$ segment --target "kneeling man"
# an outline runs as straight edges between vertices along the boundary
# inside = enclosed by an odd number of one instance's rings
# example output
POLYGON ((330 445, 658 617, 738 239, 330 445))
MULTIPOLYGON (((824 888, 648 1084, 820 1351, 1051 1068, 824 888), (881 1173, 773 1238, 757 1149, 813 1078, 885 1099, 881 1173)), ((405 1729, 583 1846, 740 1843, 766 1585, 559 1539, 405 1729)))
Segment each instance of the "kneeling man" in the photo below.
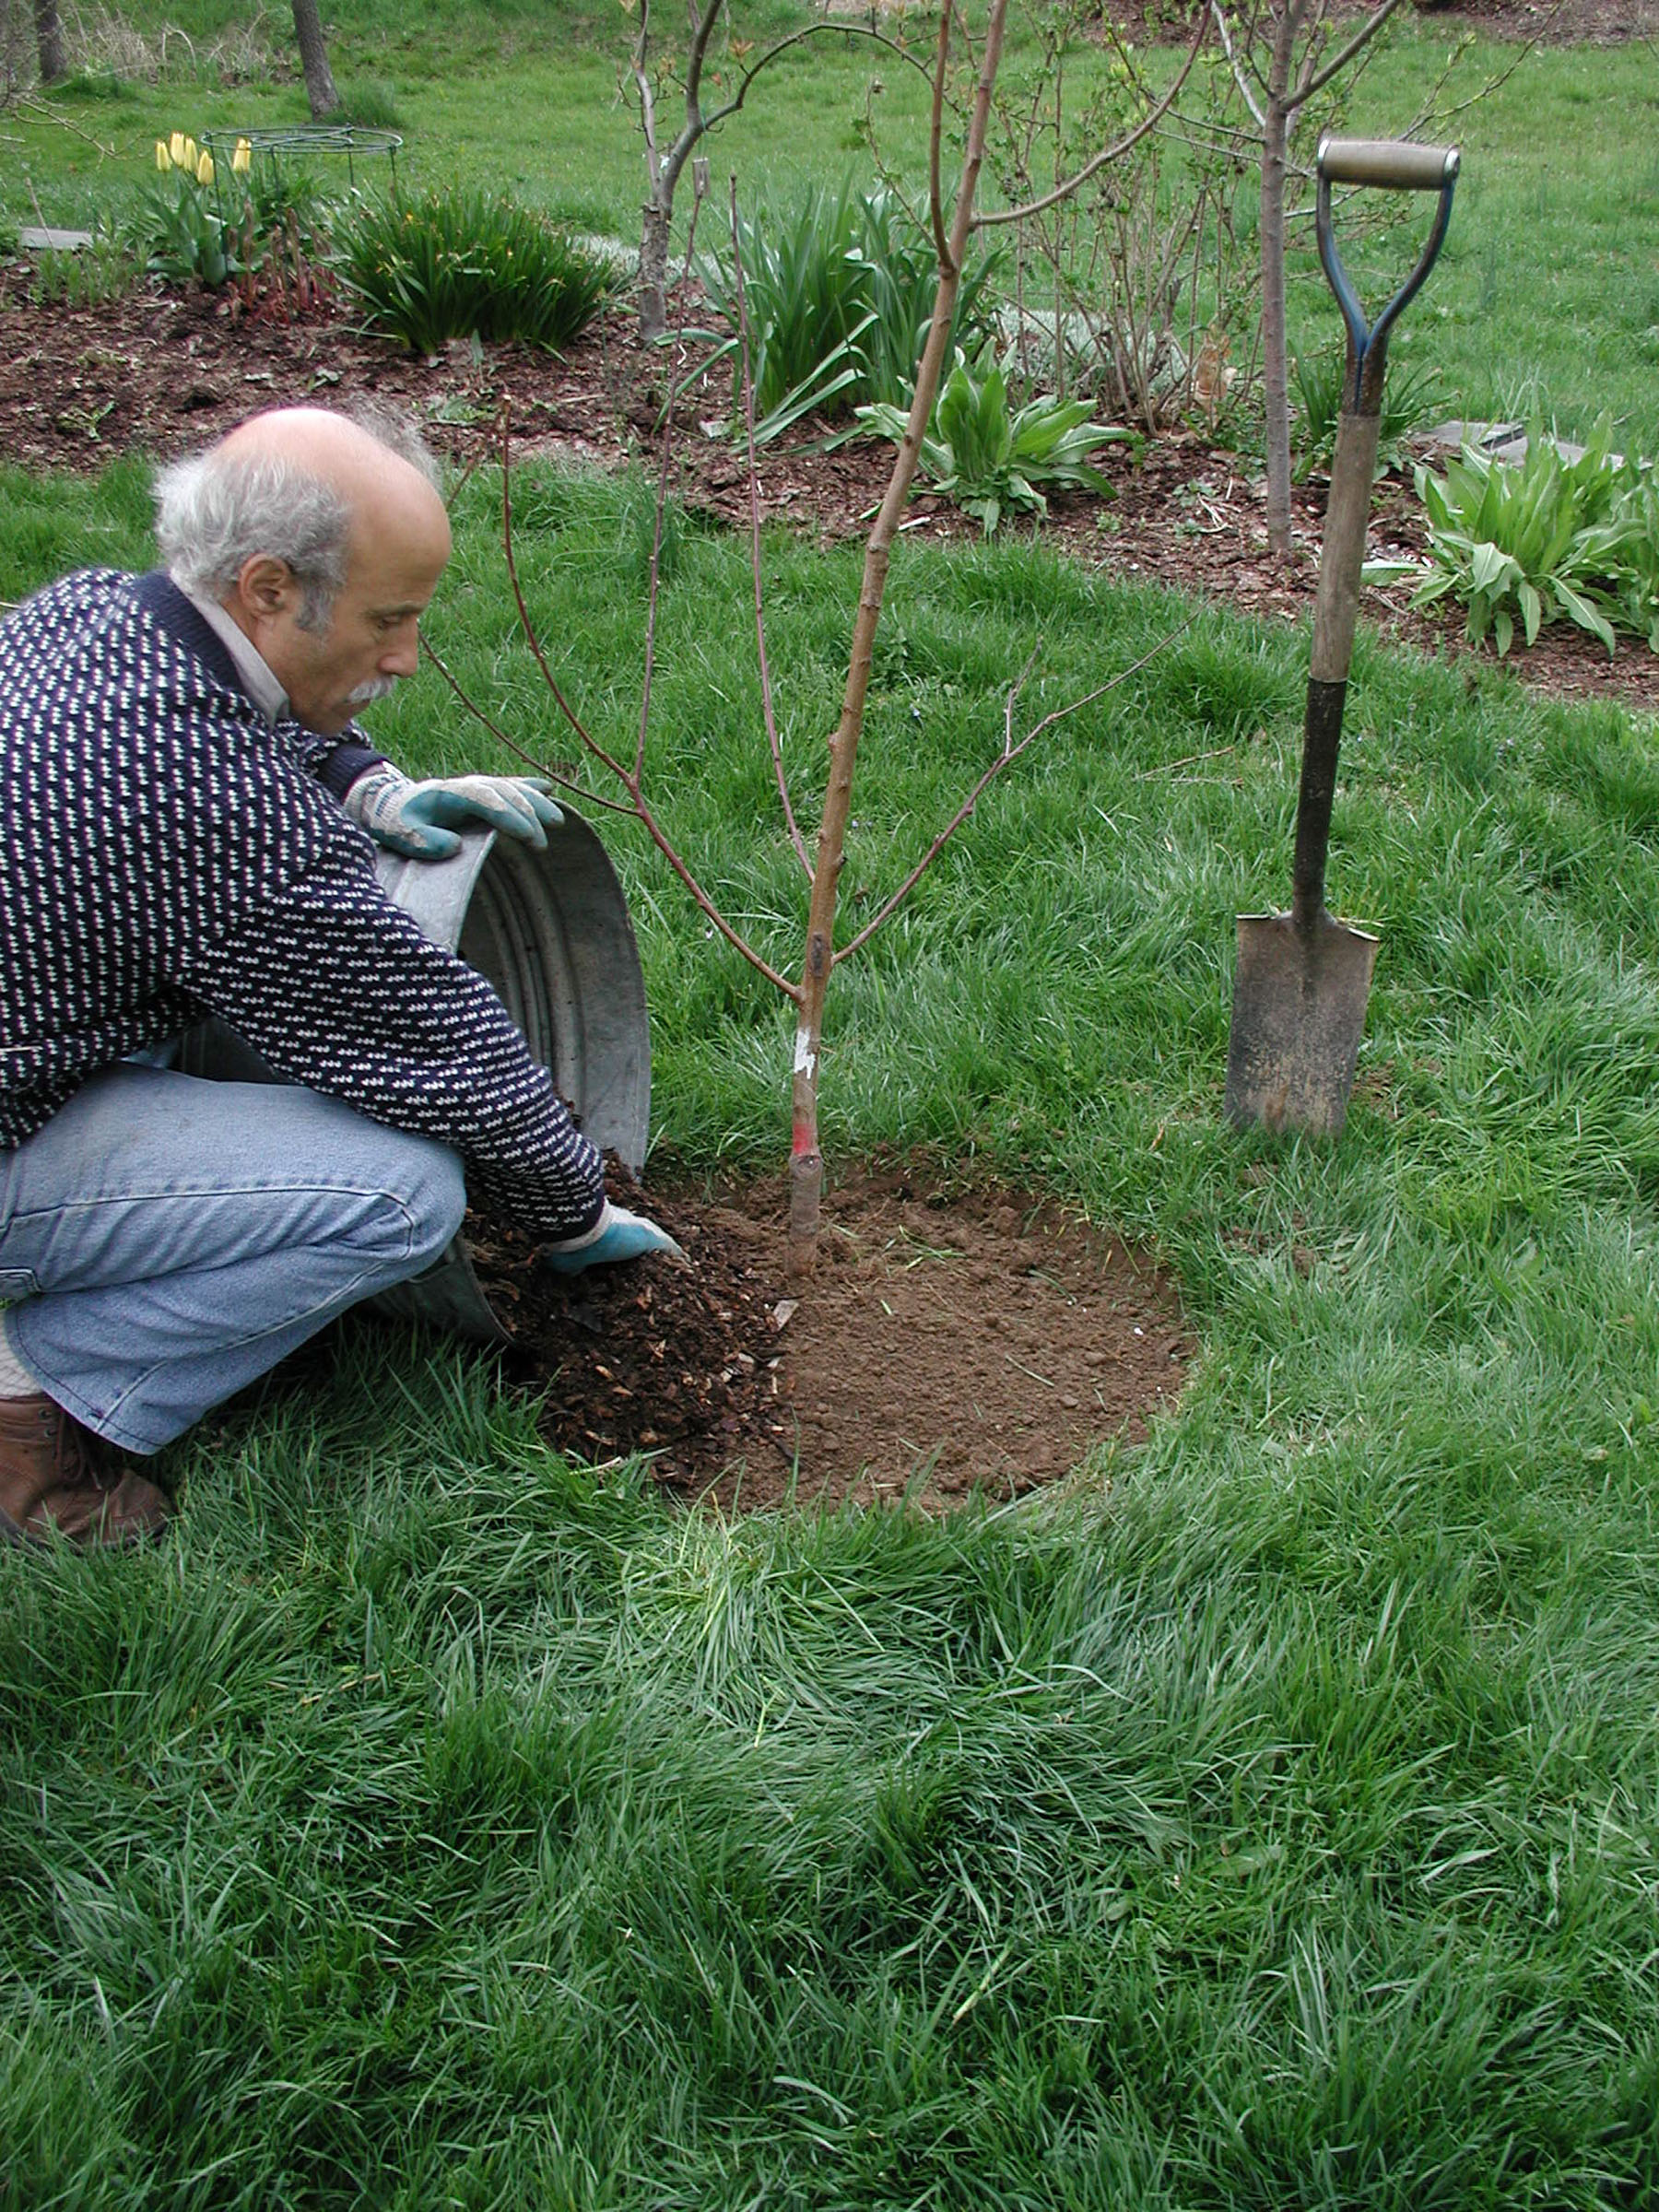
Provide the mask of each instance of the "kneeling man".
POLYGON ((477 1198, 547 1242, 566 1270, 667 1246, 661 1230, 606 1201, 600 1164, 489 985, 425 935, 377 886, 372 844, 434 858, 454 848, 454 826, 491 827, 541 844, 559 812, 535 781, 477 777, 413 783, 369 746, 353 714, 417 668, 418 622, 450 556, 450 530, 429 456, 403 428, 300 407, 252 418, 208 453, 164 471, 158 490, 161 572, 78 572, 39 593, 0 624, 0 1535, 125 1542, 160 1530, 170 1501, 124 1454, 151 1454, 352 1303, 429 1267, 458 1230, 469 1182, 477 1198), (156 1064, 180 1031, 210 1013, 227 1020, 293 1087, 207 1083, 156 1064))

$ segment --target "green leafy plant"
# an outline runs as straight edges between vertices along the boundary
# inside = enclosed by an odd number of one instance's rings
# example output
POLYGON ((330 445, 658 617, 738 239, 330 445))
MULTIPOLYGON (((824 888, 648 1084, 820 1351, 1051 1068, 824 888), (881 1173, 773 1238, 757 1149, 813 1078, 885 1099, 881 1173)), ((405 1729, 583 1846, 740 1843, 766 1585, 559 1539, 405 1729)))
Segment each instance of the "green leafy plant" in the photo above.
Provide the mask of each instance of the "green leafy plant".
POLYGON ((1634 631, 1659 652, 1659 504, 1648 465, 1617 461, 1609 451, 1610 430, 1605 420, 1583 453, 1571 460, 1535 424, 1521 465, 1511 466, 1467 445, 1441 477, 1424 465, 1416 470, 1417 488, 1429 514, 1430 559, 1412 598, 1420 606, 1451 597, 1466 607, 1466 636, 1476 643, 1491 635, 1500 656, 1511 648, 1517 617, 1529 645, 1545 626, 1563 617, 1601 640, 1612 653, 1618 629, 1634 631))
POLYGON ((431 353, 452 337, 476 335, 484 341, 517 341, 553 350, 571 341, 590 323, 617 286, 615 267, 535 212, 504 197, 460 189, 433 189, 418 197, 359 198, 349 204, 336 228, 334 265, 342 284, 363 302, 370 323, 402 338, 414 350, 431 353))
MULTIPOLYGON (((1341 412, 1346 375, 1346 351, 1339 348, 1296 359, 1294 371, 1302 424, 1294 477, 1303 482, 1315 468, 1329 468, 1341 412)), ((1438 372, 1426 362, 1395 373, 1384 383, 1378 454, 1378 471, 1406 466, 1406 442, 1441 411, 1444 402, 1438 372)))
POLYGON ((37 258, 30 288, 31 300, 40 304, 59 303, 71 307, 94 306, 126 297, 138 284, 138 265, 130 246, 122 237, 101 232, 77 251, 46 251, 37 258))
POLYGON ((187 173, 179 170, 164 184, 148 186, 142 194, 132 232, 135 246, 148 267, 171 285, 185 286, 195 282, 211 290, 222 288, 241 266, 236 245, 221 215, 213 206, 210 195, 187 173))
POLYGON ((239 228, 251 224, 255 239, 267 239, 277 233, 296 233, 306 251, 317 255, 326 251, 337 206, 310 171, 288 163, 274 152, 253 152, 244 171, 232 171, 231 196, 220 202, 228 220, 239 228))
MULTIPOLYGON (((1105 499, 1114 496, 1112 486, 1088 457, 1107 443, 1135 441, 1135 432, 1089 420, 1089 402, 1042 395, 1016 409, 1009 407, 1006 375, 997 368, 977 381, 961 355, 939 395, 929 433, 923 440, 920 465, 940 494, 980 520, 987 536, 995 531, 1005 511, 1047 512, 1044 488, 1086 488, 1105 499)), ((859 409, 859 421, 868 429, 899 442, 904 434, 907 415, 900 407, 878 402, 859 409)))
POLYGON ((218 289, 233 281, 255 276, 275 252, 319 257, 326 250, 329 205, 314 179, 268 153, 253 154, 245 138, 237 142, 233 154, 218 158, 185 134, 156 142, 156 167, 161 175, 143 191, 127 233, 143 264, 169 283, 218 289))
POLYGON ((1630 470, 1621 499, 1621 515, 1628 526, 1621 547, 1619 565, 1611 585, 1622 617, 1620 626, 1646 639, 1649 651, 1659 654, 1659 485, 1650 464, 1630 470))
MULTIPOLYGON (((767 442, 806 414, 844 415, 871 403, 900 404, 911 390, 932 311, 937 278, 936 254, 925 225, 896 193, 883 186, 864 194, 844 183, 838 194, 812 190, 790 215, 766 210, 737 226, 759 444, 767 442)), ((954 321, 953 342, 972 357, 992 328, 988 286, 1001 257, 988 253, 964 272, 954 321)), ((715 359, 738 352, 736 268, 728 253, 708 256, 700 272, 706 290, 731 334, 715 359)), ((741 363, 735 362, 734 385, 740 392, 741 363)))

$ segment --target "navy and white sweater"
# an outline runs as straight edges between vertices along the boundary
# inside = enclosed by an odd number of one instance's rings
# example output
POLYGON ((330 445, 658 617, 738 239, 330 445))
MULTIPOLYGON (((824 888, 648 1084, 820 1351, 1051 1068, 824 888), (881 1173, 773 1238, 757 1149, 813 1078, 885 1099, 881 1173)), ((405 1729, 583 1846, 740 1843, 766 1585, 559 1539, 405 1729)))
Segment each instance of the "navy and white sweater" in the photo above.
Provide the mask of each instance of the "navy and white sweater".
POLYGON ((378 758, 356 732, 331 739, 286 718, 268 724, 243 693, 223 643, 168 578, 92 571, 62 579, 0 621, 0 1148, 12 1148, 41 1126, 94 1071, 217 1013, 287 1077, 348 1103, 377 1122, 444 1140, 463 1155, 475 1195, 540 1237, 571 1238, 599 1218, 602 1168, 488 983, 426 936, 377 885, 371 842, 340 808, 344 789, 378 758))

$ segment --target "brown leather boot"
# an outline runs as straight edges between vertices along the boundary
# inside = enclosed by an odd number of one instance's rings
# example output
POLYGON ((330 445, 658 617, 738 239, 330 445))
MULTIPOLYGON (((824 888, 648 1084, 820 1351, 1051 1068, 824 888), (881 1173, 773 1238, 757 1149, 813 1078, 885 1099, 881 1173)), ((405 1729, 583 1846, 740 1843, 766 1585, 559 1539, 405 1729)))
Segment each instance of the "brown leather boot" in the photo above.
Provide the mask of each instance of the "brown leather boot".
POLYGON ((0 1400, 0 1535, 14 1542, 45 1542, 53 1531, 78 1546, 131 1545, 160 1534, 173 1509, 158 1487, 119 1463, 101 1465, 98 1441, 44 1394, 0 1400))

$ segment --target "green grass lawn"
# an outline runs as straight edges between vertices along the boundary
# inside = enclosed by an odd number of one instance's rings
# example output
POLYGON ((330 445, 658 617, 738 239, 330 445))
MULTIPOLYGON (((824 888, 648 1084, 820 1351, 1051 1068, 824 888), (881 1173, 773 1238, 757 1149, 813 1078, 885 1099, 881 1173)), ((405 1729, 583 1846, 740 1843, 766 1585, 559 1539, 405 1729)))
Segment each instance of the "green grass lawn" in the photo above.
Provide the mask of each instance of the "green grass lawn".
MULTIPOLYGON (((1606 412, 1621 449, 1659 457, 1659 96, 1648 45, 1534 51, 1499 89, 1448 124, 1465 157, 1447 252, 1394 341, 1396 372, 1424 362, 1440 371, 1445 415, 1539 417, 1581 441, 1606 412)), ((480 9, 452 0, 414 12, 383 0, 343 0, 330 11, 334 61, 342 85, 367 82, 391 102, 406 136, 398 174, 414 184, 453 179, 496 183, 582 225, 637 245, 644 175, 637 116, 619 87, 633 24, 620 10, 506 0, 480 9)), ((165 20, 195 41, 196 67, 175 38, 162 82, 94 73, 57 103, 72 130, 29 114, 8 117, 0 209, 18 221, 87 222, 126 206, 152 171, 153 139, 172 130, 303 122, 307 110, 300 83, 218 85, 209 56, 237 13, 206 0, 164 10, 146 0, 121 14, 157 44, 165 20)), ((831 36, 791 54, 706 145, 718 187, 734 171, 747 205, 871 171, 861 132, 868 110, 892 171, 918 193, 925 181, 926 96, 923 77, 891 53, 831 36)), ((1341 126, 1358 135, 1387 136, 1410 126, 1446 58, 1449 39, 1430 14, 1403 24, 1355 88, 1341 126)), ((1373 305, 1384 299, 1416 258, 1425 210, 1416 194, 1403 196, 1398 222, 1361 242, 1344 216, 1347 249, 1373 305)), ((1317 353, 1339 343, 1342 326, 1304 231, 1291 242, 1289 310, 1292 349, 1317 353)), ((1446 99, 1464 101, 1514 60, 1515 47, 1483 39, 1457 62, 1446 99)), ((739 10, 743 36, 755 47, 803 19, 784 0, 739 10)), ((1030 23, 1015 20, 1004 74, 1011 102, 1039 58, 1030 23)), ((287 53, 289 41, 278 10, 261 34, 272 53, 287 53)), ((1101 65, 1085 53, 1068 65, 1075 93, 1101 65)), ((1254 215, 1247 187, 1237 213, 1247 253, 1254 215)), ((720 80, 729 87, 737 58, 728 48, 718 58, 720 80)), ((384 164, 360 162, 358 182, 379 183, 384 164)), ((676 120, 672 96, 664 94, 665 128, 676 120)))
MULTIPOLYGON (((1201 1353, 1187 1394, 1139 1450, 1102 1448, 1059 1497, 930 1525, 899 1512, 721 1523, 663 1503, 636 1467, 592 1473, 554 1459, 488 1363, 446 1343, 348 1327, 321 1382, 276 1380, 169 1457, 187 1510, 152 1558, 0 1558, 0 2206, 1045 2207, 1639 2207, 1659 2203, 1659 732, 1613 709, 1546 704, 1497 670, 1418 661, 1359 641, 1334 829, 1332 898, 1382 935, 1354 1113, 1337 1148, 1232 1135, 1220 1117, 1234 912, 1287 897, 1306 637, 1206 610, 1160 658, 1006 776, 897 925, 831 988, 824 1101, 832 1166, 876 1144, 931 1144, 1064 1195, 1155 1249, 1180 1278, 1201 1353)), ((879 647, 848 880, 854 912, 897 878, 1000 739, 1005 688, 1041 639, 1032 715, 1123 668, 1191 610, 1018 546, 898 552, 879 647)), ((768 831, 744 548, 688 526, 663 603, 651 772, 688 853, 777 958, 795 958, 800 906, 783 841, 768 831)), ((629 831, 610 836, 640 927, 653 1020, 656 1141, 692 1163, 783 1157, 790 1024, 629 831)), ((632 487, 527 472, 518 500, 525 581, 580 708, 606 737, 632 726, 644 606, 632 487)), ((791 768, 807 802, 840 685, 857 561, 769 544, 770 640, 791 768)), ((566 748, 512 632, 487 477, 465 487, 433 640, 537 747, 566 748)), ((79 561, 147 558, 143 476, 124 466, 92 486, 0 476, 0 596, 79 561)), ((415 768, 490 757, 427 676, 376 726, 415 768)))

